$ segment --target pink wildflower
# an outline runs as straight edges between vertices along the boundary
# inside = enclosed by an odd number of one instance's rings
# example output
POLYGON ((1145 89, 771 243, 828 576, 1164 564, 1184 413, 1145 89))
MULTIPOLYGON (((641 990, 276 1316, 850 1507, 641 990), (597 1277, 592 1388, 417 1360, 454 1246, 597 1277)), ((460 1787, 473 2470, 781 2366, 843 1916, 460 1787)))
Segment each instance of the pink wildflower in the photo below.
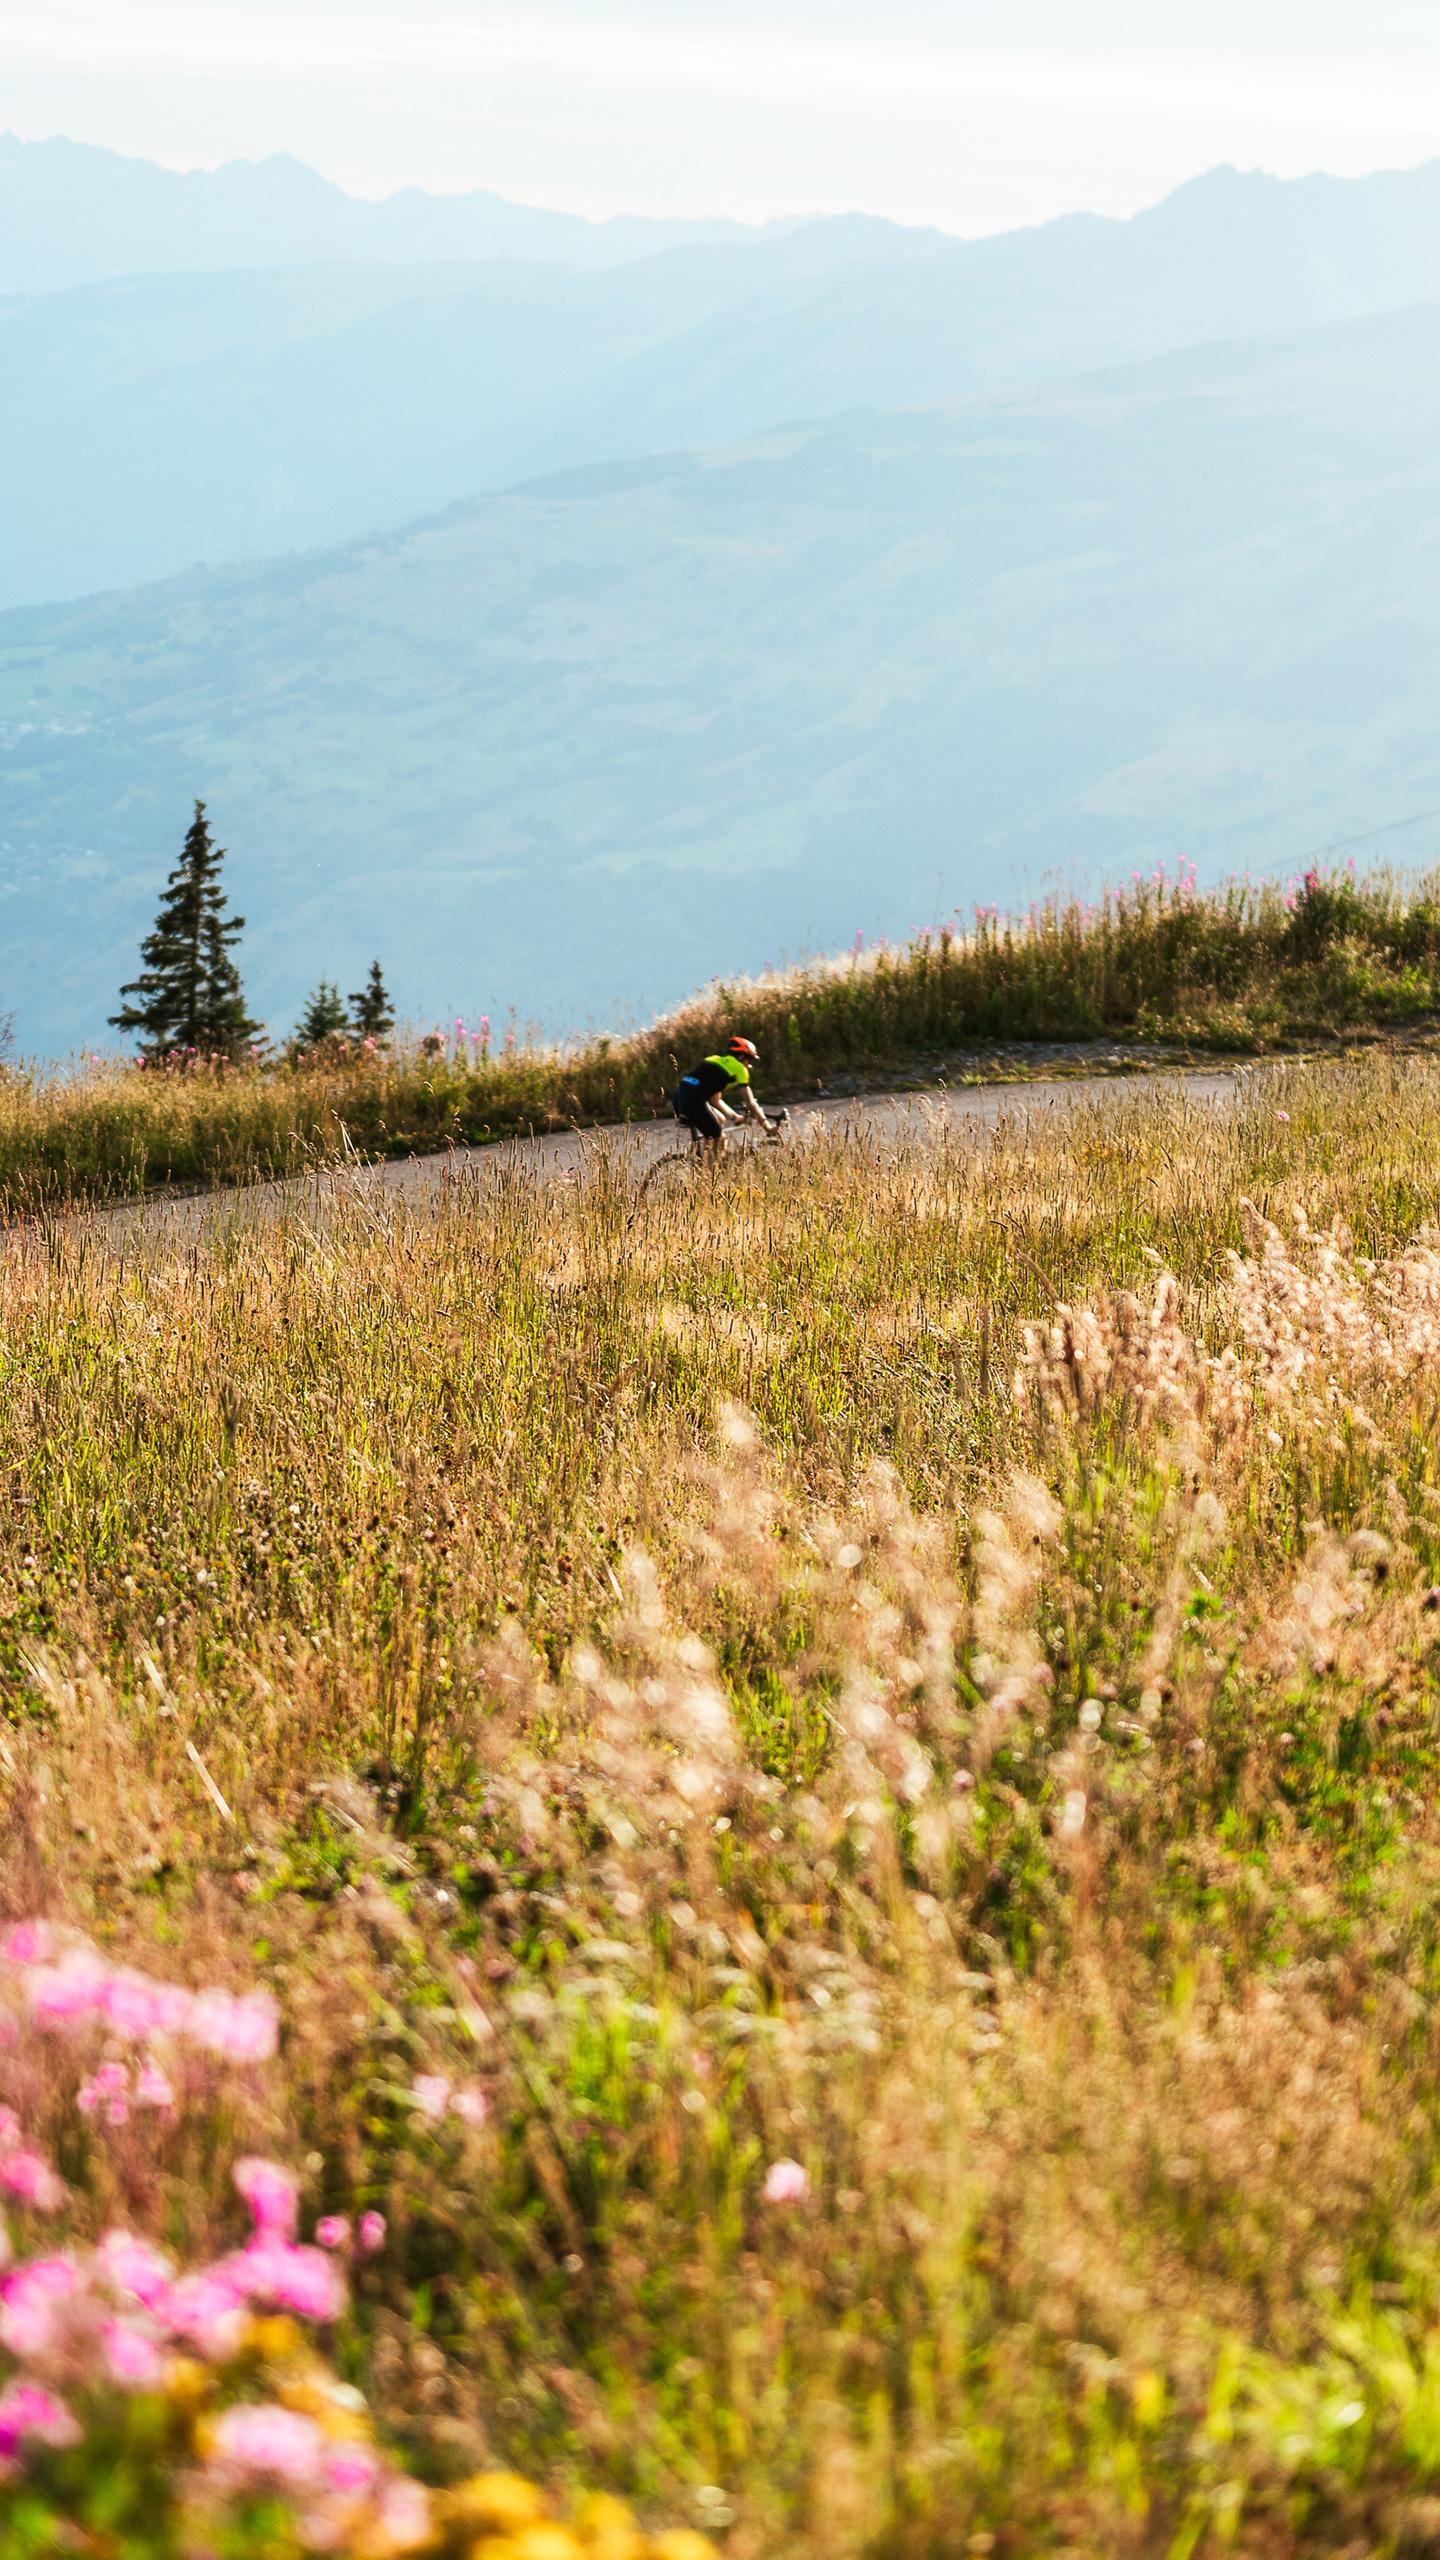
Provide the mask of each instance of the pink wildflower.
POLYGON ((1291 1118, 1290 1114, 1282 1109, 1276 1111, 1275 1116, 1277 1123, 1289 1126, 1291 1118))
POLYGON ((32 2016, 42 2026, 68 2025, 95 2015, 102 2002, 108 1980, 108 1970, 92 1949, 76 1947, 54 1965, 37 1968, 30 1975, 28 1992, 32 2016))
POLYGON ((295 2489, 317 2489, 325 2482, 326 2440, 314 2420, 275 2404, 241 2404, 222 2413, 213 2424, 208 2455, 209 2467, 249 2481, 264 2480, 295 2489))
POLYGON ((26 1966, 46 1960, 54 1951, 54 1934, 43 1922, 27 1921, 12 1925, 0 1940, 0 1955, 18 1965, 26 1966))
POLYGON ((61 2254, 27 2261, 11 2269, 0 2283, 0 2342, 15 2356, 30 2359, 45 2354, 55 2340, 60 2306, 80 2289, 80 2273, 71 2257, 61 2254))
POLYGON ((451 2084, 445 2076, 436 2074, 424 2074, 414 2077, 410 2092, 411 2100, 418 2112, 432 2122, 439 2122, 445 2114, 450 2100, 451 2084))
POLYGON ((195 1996, 188 2028, 192 2042, 221 2058, 239 2061, 263 2061, 272 2058, 278 2042, 279 2012, 273 1999, 263 1991, 238 1996, 214 1989, 195 1996))
POLYGON ((379 2459, 372 2449, 363 2444, 352 2443, 331 2447, 325 2458, 326 2487, 333 2493, 340 2496, 355 2497, 367 2495, 376 2486, 380 2473, 379 2459))
POLYGON ((457 2092, 451 2100, 451 2112, 463 2121, 477 2128, 484 2125, 490 2113, 489 2099, 483 2091, 477 2088, 468 2088, 457 2092))
POLYGON ((129 2117, 129 2072, 123 2064, 112 2062, 101 2065, 77 2093, 76 2103, 81 2112, 92 2115, 103 2114, 106 2121, 113 2125, 123 2124, 129 2117))
POLYGON ((320 2246, 328 2250, 342 2250, 349 2246, 351 2238, 351 2225, 346 2217, 335 2215, 321 2217, 315 2228, 315 2239, 320 2246))
POLYGON ((50 2165, 37 2150, 24 2147, 5 2151, 0 2157, 0 2188, 37 2211, 50 2212, 57 2210, 64 2200, 65 2188, 50 2165))
POLYGON ((811 2191, 807 2172, 801 2164, 789 2158, 782 2158, 772 2163, 767 2170, 762 2191, 767 2203, 805 2202, 811 2191))
POLYGON ((78 2442, 81 2431, 72 2414, 54 2394, 33 2381, 16 2378, 0 2395, 0 2458, 12 2459, 27 2440, 36 2440, 55 2448, 78 2442))
POLYGON ((147 2241, 127 2231, 115 2229, 105 2234, 94 2253, 97 2269, 118 2293, 130 2296, 147 2309, 157 2310, 169 2294, 173 2273, 172 2262, 147 2241))
POLYGON ((149 2331, 125 2320, 113 2319, 105 2323, 101 2333, 101 2343, 110 2377, 122 2389, 147 2390, 157 2383, 163 2369, 163 2357, 159 2343, 149 2331))
POLYGON ((377 2211, 368 2211, 361 2216, 358 2228, 359 2247, 367 2254, 374 2254, 383 2247, 387 2234, 386 2218, 377 2211))
POLYGON ((134 2094, 136 2105, 161 2112, 173 2112, 177 2103, 174 2088, 164 2072, 154 2063, 148 2061, 141 2065, 136 2077, 134 2094))
POLYGON ((385 2550, 399 2560, 399 2555, 418 2551, 430 2541, 433 2529, 429 2497, 420 2483, 396 2474, 386 2481, 377 2502, 375 2522, 385 2550))
POLYGON ((251 2298, 265 2301, 309 2321, 324 2322, 336 2319, 345 2303, 345 2284, 332 2258, 321 2249, 261 2235, 227 2264, 236 2286, 251 2298))
POLYGON ((245 2328, 246 2310, 244 2295, 222 2267, 183 2277, 172 2286, 157 2309, 172 2334, 186 2339, 201 2355, 218 2360, 235 2353, 245 2328))
POLYGON ((298 2183, 294 2175, 275 2162, 253 2155, 238 2160, 232 2171, 234 2185, 251 2210, 259 2236, 291 2240, 298 2223, 298 2183))

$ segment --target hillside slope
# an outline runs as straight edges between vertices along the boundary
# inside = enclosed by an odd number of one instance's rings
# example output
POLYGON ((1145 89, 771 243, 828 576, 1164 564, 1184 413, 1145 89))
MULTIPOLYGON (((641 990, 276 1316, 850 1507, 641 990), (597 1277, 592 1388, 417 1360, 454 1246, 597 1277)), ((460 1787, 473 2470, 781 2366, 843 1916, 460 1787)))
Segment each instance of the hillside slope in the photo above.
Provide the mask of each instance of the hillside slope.
MULTIPOLYGON (((1219 170, 1129 223, 1080 218, 974 243, 852 217, 750 239, 691 244, 597 273, 561 264, 388 263, 376 247, 368 263, 129 278, 0 310, 0 605, 78 595, 211 563, 351 537, 552 469, 746 438, 780 423, 1011 391, 1202 342, 1339 322, 1440 295, 1440 167, 1355 182, 1274 180, 1219 170)), ((287 233, 295 257, 311 235, 298 220, 287 233)))
POLYGON ((1434 702, 1440 671, 1440 310, 1267 345, 1210 351, 1012 401, 788 432, 737 449, 582 472, 348 549, 0 619, 0 891, 7 928, 4 996, 33 1047, 96 1036, 200 788, 230 846, 255 995, 281 1021, 322 967, 348 985, 376 949, 386 954, 404 1008, 517 1009, 558 1026, 666 1001, 705 976, 875 929, 903 930, 962 900, 1013 897, 1057 869, 1096 874, 1185 853, 1208 870, 1288 857, 1440 801, 1434 702))

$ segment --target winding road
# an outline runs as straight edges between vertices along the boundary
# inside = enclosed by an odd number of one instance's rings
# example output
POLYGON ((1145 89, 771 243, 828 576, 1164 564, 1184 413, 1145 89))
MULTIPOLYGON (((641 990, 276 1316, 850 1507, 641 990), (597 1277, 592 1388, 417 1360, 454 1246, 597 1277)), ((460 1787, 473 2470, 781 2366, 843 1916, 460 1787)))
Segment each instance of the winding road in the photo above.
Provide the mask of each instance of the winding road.
MULTIPOLYGON (((620 1149, 641 1170, 677 1148, 679 1133, 669 1121, 552 1134, 378 1163, 336 1168, 278 1182, 194 1195, 155 1197, 88 1213, 83 1223, 114 1243, 145 1238, 186 1245, 309 1205, 322 1213, 326 1200, 399 1198, 416 1206, 456 1181, 493 1181, 518 1172, 544 1182, 580 1172, 602 1146, 620 1149)), ((1164 1094, 1193 1103, 1212 1104, 1232 1099, 1250 1068, 1200 1070, 1169 1069, 1116 1075, 1100 1074, 808 1100, 791 1110, 792 1135, 822 1129, 890 1147, 935 1128, 977 1135, 998 1125, 1073 1114, 1089 1104, 1124 1109, 1164 1094)))

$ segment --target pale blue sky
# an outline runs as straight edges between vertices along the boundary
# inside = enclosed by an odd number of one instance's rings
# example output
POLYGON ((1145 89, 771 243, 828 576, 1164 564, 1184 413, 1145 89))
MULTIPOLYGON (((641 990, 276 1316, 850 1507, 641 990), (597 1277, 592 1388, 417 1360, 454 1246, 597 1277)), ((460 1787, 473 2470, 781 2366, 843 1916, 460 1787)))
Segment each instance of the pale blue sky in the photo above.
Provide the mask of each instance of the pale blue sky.
POLYGON ((597 215, 618 209, 760 215, 855 207, 975 233, 1076 208, 1126 212, 1221 159, 1295 175, 1318 167, 1344 174, 1440 156, 1440 35, 1431 0, 1037 0, 474 0, 4 0, 0 8, 0 123, 34 139, 56 131, 186 166, 288 149, 366 194, 413 182, 450 190, 476 185, 597 215))

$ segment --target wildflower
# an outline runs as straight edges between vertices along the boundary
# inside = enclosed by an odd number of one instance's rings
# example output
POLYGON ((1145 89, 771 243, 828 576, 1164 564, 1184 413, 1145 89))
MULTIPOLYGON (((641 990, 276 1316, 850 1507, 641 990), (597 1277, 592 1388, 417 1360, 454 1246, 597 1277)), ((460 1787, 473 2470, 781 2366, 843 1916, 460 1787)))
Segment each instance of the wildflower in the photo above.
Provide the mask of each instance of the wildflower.
POLYGON ((210 2427, 206 2451, 208 2469, 224 2472, 246 2484, 263 2482, 301 2490, 314 2490, 324 2483, 326 2443, 316 2421, 273 2403, 241 2404, 222 2413, 210 2427))
POLYGON ((60 2306, 80 2291, 81 2277, 74 2261, 68 2255, 58 2254, 26 2262, 11 2269, 0 2283, 0 2342, 15 2356, 31 2359, 46 2353, 55 2340, 60 2306))
POLYGON ((315 2227, 315 2241, 322 2247, 329 2250, 340 2250, 349 2246, 351 2238, 351 2225, 346 2217, 335 2215, 321 2217, 315 2227))
POLYGON ((0 2394, 0 2460, 11 2461, 28 2438, 57 2448, 76 2443, 81 2432, 71 2412, 52 2392, 30 2380, 16 2378, 0 2394))
POLYGON ((56 2211, 64 2200, 65 2189, 48 2162, 38 2151, 28 2147, 6 2150, 0 2157, 0 2188, 22 2203, 42 2212, 56 2211))
POLYGON ((168 2294, 173 2275, 172 2262, 148 2242, 127 2231, 115 2228, 104 2236, 93 2255, 98 2271, 118 2293, 129 2295, 149 2310, 156 2310, 168 2294))
POLYGON ((367 2254, 375 2254, 384 2244, 387 2233, 386 2219, 380 2212, 371 2210, 362 2215, 358 2227, 359 2247, 367 2254))
POLYGON ((471 2088, 457 2092, 451 2100, 451 2113, 473 2127, 480 2127, 487 2121, 490 2111, 488 2098, 482 2090, 471 2088))
POLYGON ((270 1994, 260 1991, 236 1996, 216 1989, 197 1995, 193 2005, 189 2029, 191 2041, 221 2058, 239 2061, 264 2061, 273 2057, 278 2043, 279 2012, 270 1994))
POLYGON ((1290 1125, 1291 1115, 1286 1111, 1280 1108, 1274 1115, 1277 1122, 1283 1125, 1290 1125))
POLYGON ((298 2220, 298 2183, 292 2174, 278 2164, 252 2154, 235 2163, 232 2173, 234 2186, 252 2211, 258 2235, 289 2240, 294 2236, 298 2220))
POLYGON ((337 2317, 345 2302, 345 2287, 332 2259, 323 2250, 261 2234, 227 2264, 236 2286, 252 2299, 262 2299, 309 2321, 328 2321, 337 2317))
POLYGON ((102 2065, 77 2091, 76 2103, 83 2114, 102 2115, 111 2125, 120 2125, 128 2120, 130 2109, 130 2082, 128 2070, 122 2064, 111 2062, 102 2065))
POLYGON ((415 2076, 410 2091, 411 2101, 419 2113, 432 2122, 439 2122, 444 2116, 450 2101, 451 2083, 443 2075, 424 2074, 415 2076))
POLYGON ((136 2077, 134 2091, 135 2103, 139 2106, 161 2112, 172 2112, 176 2106, 176 2096, 171 2082, 157 2065, 147 2061, 141 2067, 136 2077))
POLYGON ((236 2353, 244 2333, 248 2311, 244 2297, 226 2270, 216 2268, 181 2278, 169 2289, 159 2310, 171 2334, 186 2339, 200 2355, 215 2361, 236 2353))
POLYGON ((779 2204, 805 2201, 811 2192, 808 2174, 801 2164, 792 2159, 782 2158, 772 2163, 767 2170, 762 2191, 766 2203, 779 2204))
POLYGON ((101 2346, 110 2376, 120 2388, 142 2390, 151 2389, 159 2381, 164 2361, 160 2344, 151 2332, 128 2321, 116 2318, 105 2323, 101 2333, 101 2346))

